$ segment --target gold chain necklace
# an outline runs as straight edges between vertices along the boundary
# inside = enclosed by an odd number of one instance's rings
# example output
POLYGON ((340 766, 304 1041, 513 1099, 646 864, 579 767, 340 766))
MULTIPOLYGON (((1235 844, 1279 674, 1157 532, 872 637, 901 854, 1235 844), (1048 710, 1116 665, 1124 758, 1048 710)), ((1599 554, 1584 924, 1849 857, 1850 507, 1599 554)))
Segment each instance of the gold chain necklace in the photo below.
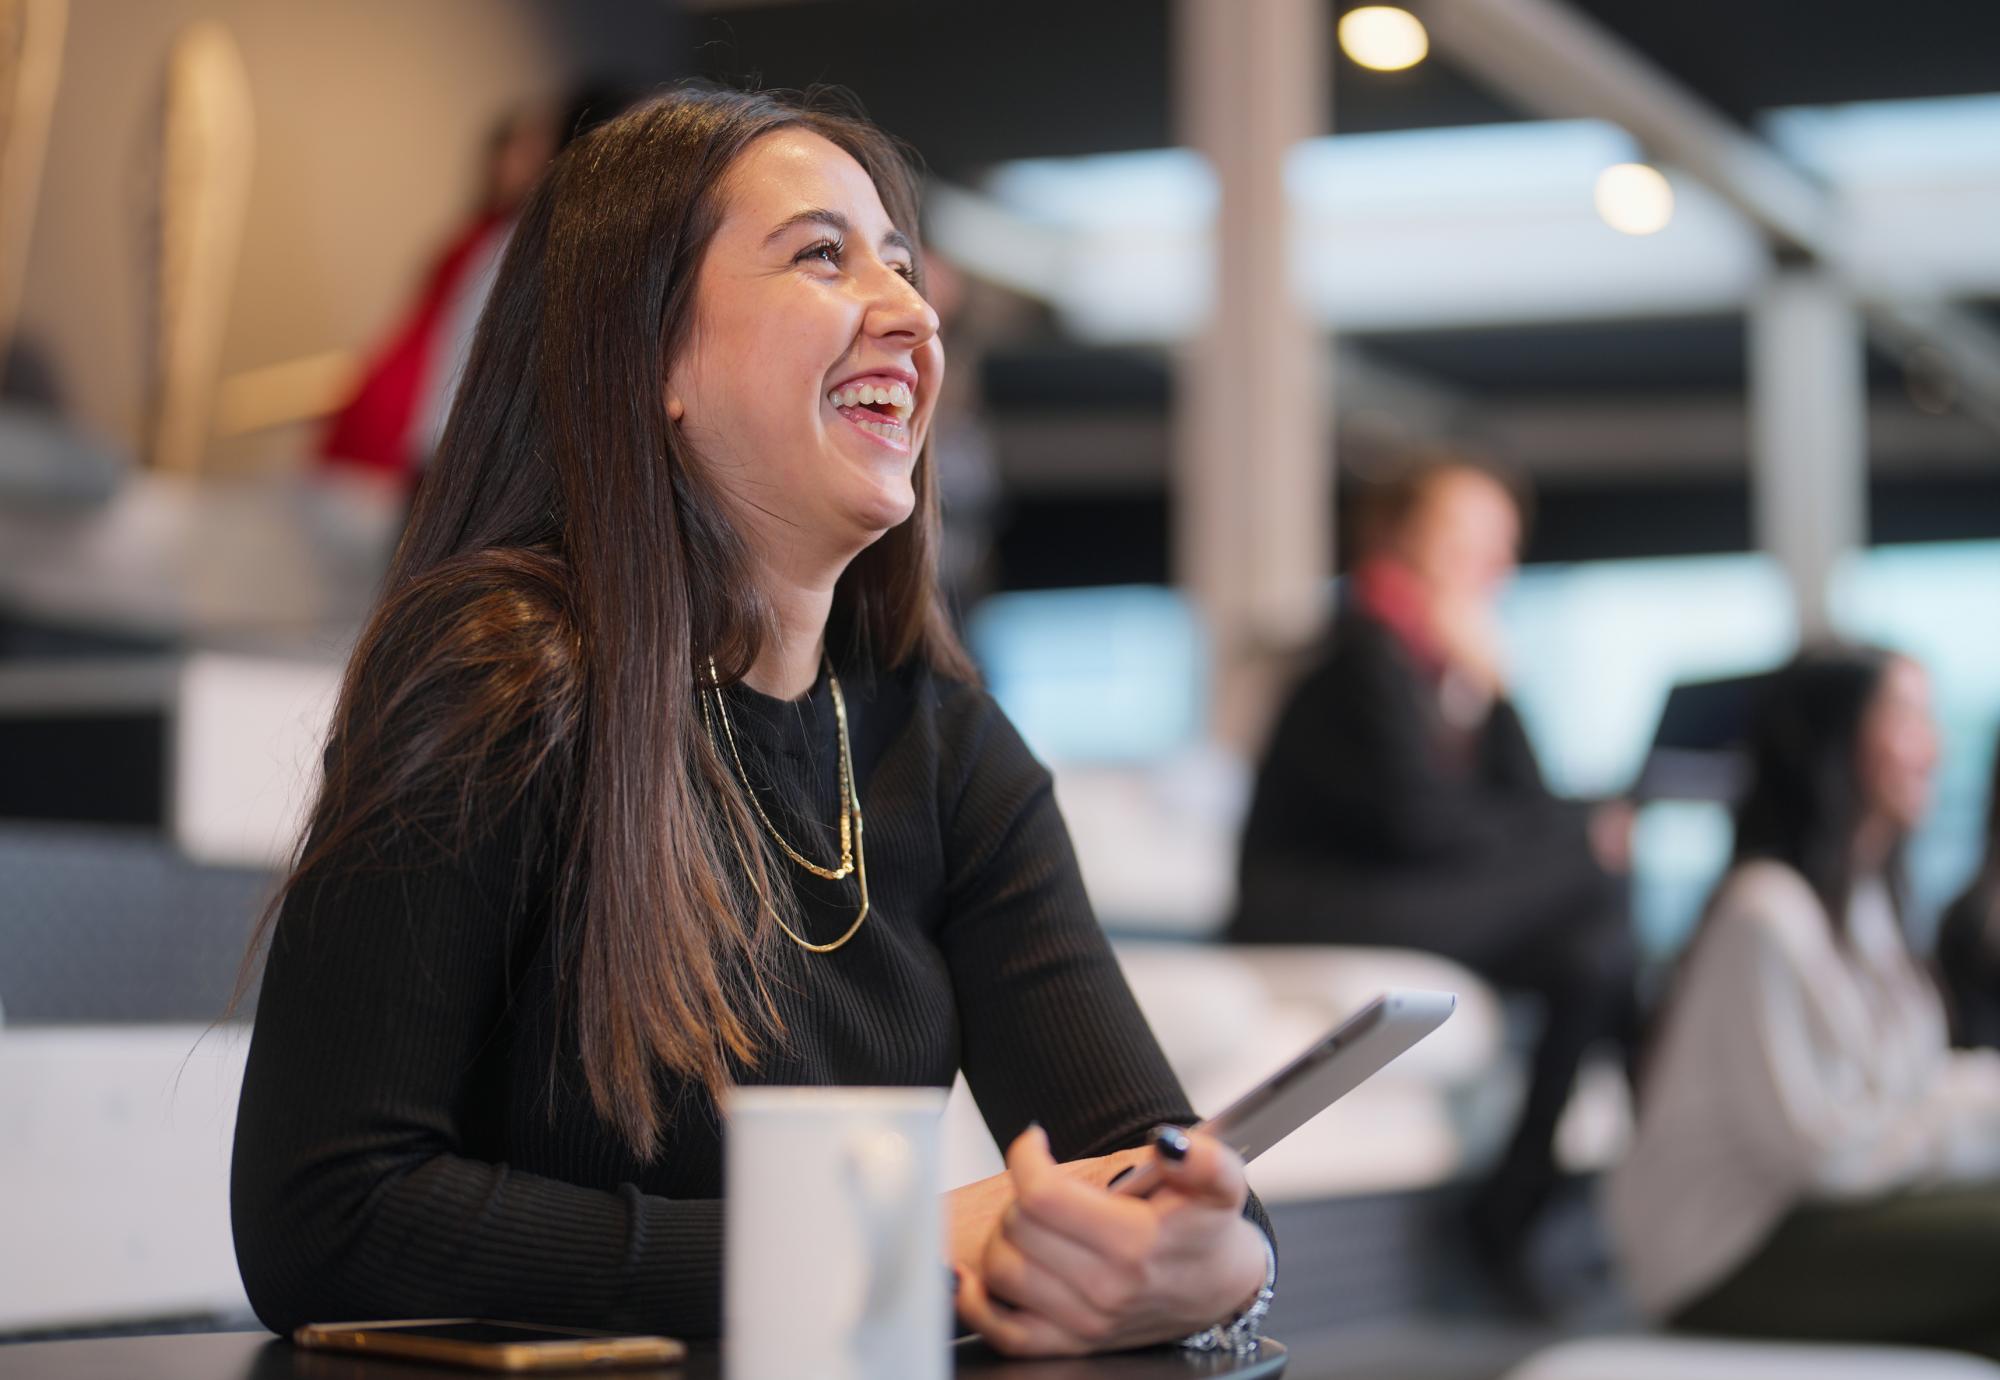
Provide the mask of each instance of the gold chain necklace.
POLYGON ((836 715, 841 797, 842 866, 838 870, 821 868, 800 855, 781 837, 757 800, 738 750, 721 693, 716 667, 710 657, 711 688, 702 695, 703 714, 712 742, 715 737, 715 724, 708 711, 708 693, 712 693, 742 786, 771 836, 798 865, 825 879, 840 880, 852 873, 858 877, 859 909, 848 929, 836 939, 824 944, 814 943, 793 931, 760 883, 732 829, 730 839, 765 910, 788 938, 808 952, 824 954, 840 949, 854 937, 871 911, 866 874, 863 816, 855 787, 844 695, 829 663, 827 669, 836 715))
MULTIPOLYGON (((720 688, 718 672, 711 656, 709 663, 711 678, 710 689, 739 778, 758 816, 773 839, 793 862, 815 875, 828 880, 843 880, 854 871, 852 828, 853 813, 847 727, 844 704, 837 678, 828 665, 828 674, 836 709, 841 802, 838 822, 841 844, 841 859, 838 868, 826 868, 811 861, 789 843, 778 831, 761 804, 749 780, 720 688)), ((708 726, 713 736, 713 722, 708 726)))

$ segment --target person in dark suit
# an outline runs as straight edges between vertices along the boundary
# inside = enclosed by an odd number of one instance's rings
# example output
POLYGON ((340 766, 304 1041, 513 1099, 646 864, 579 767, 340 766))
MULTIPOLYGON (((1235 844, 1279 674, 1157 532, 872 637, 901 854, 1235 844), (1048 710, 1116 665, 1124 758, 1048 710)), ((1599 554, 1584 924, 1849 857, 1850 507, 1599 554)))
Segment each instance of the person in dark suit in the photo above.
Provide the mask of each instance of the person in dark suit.
POLYGON ((1359 553, 1323 654, 1285 704, 1261 764, 1241 849, 1239 907, 1228 934, 1233 942, 1380 945, 1430 950, 1462 963, 1505 990, 1538 995, 1546 1013, 1520 1121, 1496 1168, 1474 1197, 1470 1218, 1475 1248, 1490 1268, 1511 1271, 1555 1182, 1553 1136, 1585 1051, 1606 1035, 1630 1039, 1635 953, 1628 916, 1629 808, 1618 805, 1588 808, 1552 795, 1507 690, 1493 613, 1497 594, 1515 568, 1522 527, 1520 505, 1504 482, 1480 468, 1454 460, 1425 463, 1383 486, 1360 528, 1359 553))
POLYGON ((1954 1044, 1961 1048, 2000 1047, 2000 746, 1996 746, 1986 845, 1980 867, 1969 889, 1947 910, 1938 934, 1936 960, 1949 1002, 1954 1044))

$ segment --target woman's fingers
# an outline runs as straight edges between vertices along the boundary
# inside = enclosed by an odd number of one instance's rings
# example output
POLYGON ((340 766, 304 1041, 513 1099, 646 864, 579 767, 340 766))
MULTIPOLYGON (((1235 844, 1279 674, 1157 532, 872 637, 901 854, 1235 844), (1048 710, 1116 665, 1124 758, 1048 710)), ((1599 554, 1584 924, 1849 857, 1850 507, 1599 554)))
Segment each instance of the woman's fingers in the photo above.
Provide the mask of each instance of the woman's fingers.
POLYGON ((1157 1143, 1163 1187, 1185 1201, 1204 1206, 1240 1213, 1247 1199, 1248 1187, 1242 1160, 1233 1149, 1207 1133, 1196 1130, 1179 1131, 1177 1137, 1163 1136, 1157 1143), (1171 1152, 1176 1144, 1185 1148, 1178 1158, 1171 1152))
POLYGON ((1153 1143, 1164 1181, 1155 1197, 1138 1199, 1105 1191, 1096 1165, 1087 1177, 1055 1162, 1042 1130, 1033 1126, 1008 1146, 1007 1171, 1015 1202, 1001 1214, 973 1269, 963 1272, 958 1311, 999 1350, 1014 1355, 1071 1355, 1179 1335, 1223 1315, 1253 1291, 1263 1269, 1261 1237, 1240 1215, 1248 1191, 1241 1160, 1227 1145, 1207 1135, 1170 1128, 1153 1143))
POLYGON ((1089 1343, 1073 1335, 1055 1323, 1032 1312, 1003 1306, 991 1297, 976 1271, 960 1271, 955 1307, 960 1318, 1003 1354, 1018 1356, 1080 1356, 1093 1349, 1089 1343))
POLYGON ((1023 1257, 1061 1281, 1097 1312, 1113 1319, 1123 1318, 1145 1294, 1149 1278, 1150 1263, 1115 1262, 1038 1223, 1024 1213, 1009 1213, 1000 1226, 1003 1237, 1023 1257))
POLYGON ((1033 1125, 1014 1140, 1007 1152, 1008 1171, 1014 1182, 1017 1209, 1034 1222, 1111 1261, 1130 1264, 1144 1261, 1157 1235, 1157 1214, 1141 1200, 1110 1194, 1099 1186, 1079 1182, 1062 1172, 1050 1153, 1044 1131, 1033 1125))
MULTIPOLYGON (((1004 1228, 990 1240, 982 1259, 979 1273, 989 1297, 1005 1301, 1018 1309, 1041 1316, 1080 1341, 1095 1345, 1110 1337, 1117 1319, 1095 1305, 1077 1284, 1040 1259, 1032 1257, 1011 1240, 1004 1228)), ((1063 1242, 1064 1249, 1081 1251, 1069 1243, 1063 1242)), ((1018 1221, 1018 1214, 1008 1214, 1011 1220, 1018 1221)))
POLYGON ((1039 1223, 1024 1212, 1012 1211, 1003 1216, 995 1240, 1005 1240, 1021 1255, 1063 1281, 1098 1308, 1116 1310, 1130 1290, 1121 1277, 1126 1273, 1115 1268, 1101 1254, 1039 1223))

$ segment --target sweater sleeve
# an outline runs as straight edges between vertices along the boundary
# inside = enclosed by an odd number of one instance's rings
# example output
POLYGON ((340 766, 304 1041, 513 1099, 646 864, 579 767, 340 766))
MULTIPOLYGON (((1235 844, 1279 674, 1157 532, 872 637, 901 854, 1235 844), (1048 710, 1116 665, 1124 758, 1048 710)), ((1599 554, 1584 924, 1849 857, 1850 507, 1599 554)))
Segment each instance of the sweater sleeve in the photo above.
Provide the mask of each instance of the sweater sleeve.
POLYGON ((294 890, 274 930, 241 1097, 232 1170, 232 1219, 239 1264, 250 1300, 265 1324, 282 1334, 307 1321, 453 1315, 693 1335, 714 1332, 719 1312, 721 1203, 645 1197, 630 1185, 602 1192, 514 1170, 467 1153, 467 1123, 494 1110, 475 1106, 473 1070, 508 1004, 524 859, 535 853, 533 811, 521 805, 478 832, 470 847, 449 848, 439 832, 403 820, 379 847, 356 847, 326 859, 294 890))
MULTIPOLYGON (((1034 1119, 1045 1125, 1058 1160, 1092 1157, 1141 1144, 1157 1123, 1192 1125, 1197 1119, 1135 1001, 1090 905, 1047 769, 1035 760, 998 707, 982 692, 967 691, 969 712, 959 742, 955 799, 946 812, 947 917, 940 935, 960 1014, 962 1068, 991 1133, 1004 1147, 1034 1119)), ((1271 1238, 1269 1219, 1253 1194, 1245 1213, 1271 1238)))

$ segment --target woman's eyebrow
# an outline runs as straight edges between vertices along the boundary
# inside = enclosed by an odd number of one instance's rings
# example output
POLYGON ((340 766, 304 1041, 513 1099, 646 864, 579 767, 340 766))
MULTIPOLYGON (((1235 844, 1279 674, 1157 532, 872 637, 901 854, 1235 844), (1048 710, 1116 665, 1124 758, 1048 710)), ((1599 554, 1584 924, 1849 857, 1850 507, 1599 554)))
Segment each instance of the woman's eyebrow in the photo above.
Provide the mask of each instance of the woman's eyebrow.
MULTIPOLYGON (((825 208, 808 208, 789 217, 778 225, 767 237, 765 242, 767 246, 778 240, 802 224, 814 224, 822 226, 842 237, 851 237, 852 229, 850 220, 841 212, 825 208)), ((891 228, 883 237, 883 247, 901 250, 915 258, 914 246, 907 236, 897 229, 891 228)))

